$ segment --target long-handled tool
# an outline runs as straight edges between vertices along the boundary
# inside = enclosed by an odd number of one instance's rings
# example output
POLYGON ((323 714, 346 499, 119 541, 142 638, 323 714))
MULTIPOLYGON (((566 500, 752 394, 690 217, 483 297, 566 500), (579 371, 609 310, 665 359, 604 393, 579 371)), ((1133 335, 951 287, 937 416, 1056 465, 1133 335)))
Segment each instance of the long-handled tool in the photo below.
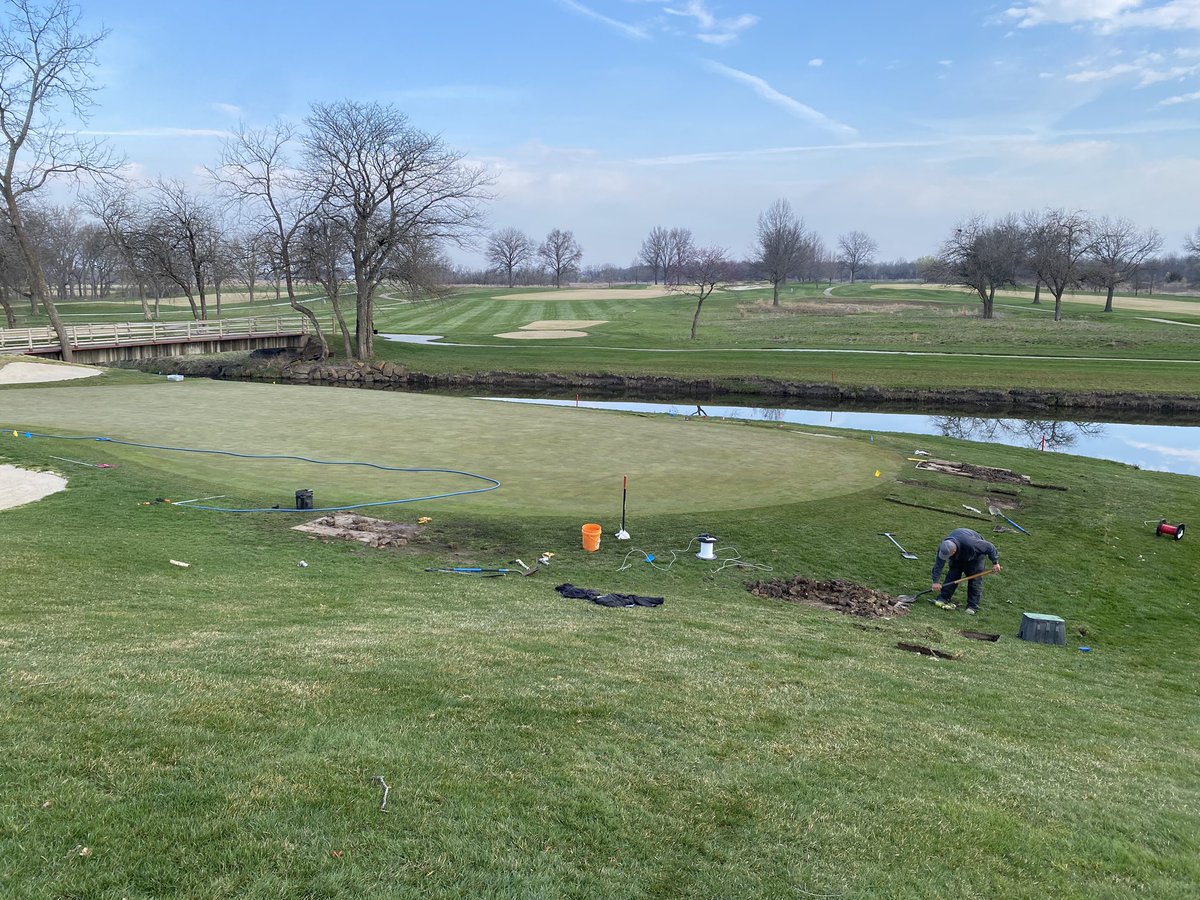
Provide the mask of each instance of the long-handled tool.
MULTIPOLYGON (((963 577, 951 582, 944 583, 943 587, 947 585, 955 585, 991 574, 991 568, 968 576, 963 577)), ((932 588, 925 590, 913 595, 903 595, 897 598, 898 602, 907 604, 912 602, 925 595, 933 592, 932 588)))
POLYGON ((989 501, 987 505, 989 513, 993 516, 998 516, 1002 518, 1021 533, 1028 535, 1029 532, 1009 518, 994 504, 989 501))
POLYGON ((889 539, 900 551, 903 558, 909 560, 914 560, 918 558, 917 555, 906 550, 897 542, 891 533, 879 533, 889 539))
POLYGON ((626 515, 626 506, 628 486, 628 478, 626 474, 623 478, 623 493, 622 502, 621 525, 620 529, 615 536, 617 540, 628 540, 632 537, 627 531, 625 527, 626 515))
POLYGON ((522 568, 494 568, 472 567, 428 567, 424 571, 441 573, 467 575, 474 575, 482 577, 498 577, 513 574, 528 576, 535 574, 538 570, 537 566, 522 568))

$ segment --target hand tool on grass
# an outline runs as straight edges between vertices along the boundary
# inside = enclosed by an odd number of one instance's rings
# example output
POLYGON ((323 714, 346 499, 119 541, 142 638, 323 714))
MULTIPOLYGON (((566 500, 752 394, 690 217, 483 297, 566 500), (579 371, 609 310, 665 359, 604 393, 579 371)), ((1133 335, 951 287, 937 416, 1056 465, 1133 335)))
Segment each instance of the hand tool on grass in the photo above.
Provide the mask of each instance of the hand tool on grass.
POLYGON ((993 516, 998 516, 1002 518, 1021 533, 1028 535, 1027 531, 1005 515, 1001 511, 997 506, 989 501, 987 505, 989 513, 993 516))
MULTIPOLYGON (((990 568, 980 572, 960 578, 954 581, 943 583, 943 587, 949 584, 955 585, 982 577, 992 573, 990 568)), ((932 588, 925 590, 913 595, 902 595, 897 598, 899 603, 908 604, 925 595, 933 592, 932 588)), ((936 602, 932 598, 930 602, 936 602)))
POLYGON ((510 574, 519 574, 525 576, 534 575, 539 569, 535 566, 522 569, 508 568, 459 567, 429 567, 424 570, 430 572, 467 575, 474 575, 482 577, 498 577, 510 574))
POLYGON ((891 533, 879 533, 889 539, 900 551, 903 558, 909 560, 914 560, 918 558, 917 555, 906 550, 897 542, 891 533))
POLYGON ((621 525, 620 529, 615 536, 617 540, 628 540, 632 537, 627 531, 625 527, 626 521, 626 508, 628 485, 628 478, 626 474, 623 478, 623 491, 622 502, 621 525))

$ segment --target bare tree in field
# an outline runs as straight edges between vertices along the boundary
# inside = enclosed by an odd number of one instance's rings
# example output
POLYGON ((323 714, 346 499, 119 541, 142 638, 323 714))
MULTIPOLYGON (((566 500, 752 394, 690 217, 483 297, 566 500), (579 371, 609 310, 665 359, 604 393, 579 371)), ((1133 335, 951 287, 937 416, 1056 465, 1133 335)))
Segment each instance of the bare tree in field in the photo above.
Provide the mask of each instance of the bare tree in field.
POLYGON ((158 250, 163 272, 185 293, 195 319, 208 319, 207 290, 212 264, 213 234, 216 229, 216 213, 208 201, 188 189, 181 181, 159 179, 152 188, 147 237, 158 250))
POLYGON ((576 271, 582 259, 583 251, 571 231, 565 231, 555 228, 548 234, 546 239, 539 247, 537 253, 539 258, 550 271, 556 288, 561 287, 562 280, 576 271))
POLYGON ((84 206, 100 223, 104 229, 110 244, 119 256, 128 274, 135 282, 144 320, 151 320, 153 316, 146 295, 146 286, 149 275, 142 264, 142 259, 138 251, 139 242, 138 235, 142 228, 141 213, 138 203, 128 186, 124 183, 100 184, 93 192, 81 198, 84 206))
POLYGON ((335 220, 319 215, 306 223, 300 235, 294 259, 303 277, 320 285, 323 289, 343 338, 344 350, 347 358, 353 358, 353 343, 340 302, 341 285, 350 275, 347 249, 348 241, 339 231, 340 227, 335 220))
POLYGON ((1103 217, 1094 222, 1092 239, 1087 258, 1090 265, 1089 280, 1108 290, 1104 312, 1112 312, 1114 292, 1117 286, 1131 279, 1144 262, 1161 249, 1163 242, 1158 232, 1152 228, 1141 231, 1128 219, 1103 217))
POLYGON ((666 236, 662 266, 663 270, 663 283, 670 286, 687 277, 687 265, 692 262, 696 251, 692 233, 690 229, 678 227, 670 229, 666 236))
POLYGON ((47 292, 43 270, 25 226, 25 206, 46 184, 59 177, 89 175, 102 178, 114 173, 121 163, 101 141, 85 139, 59 121, 60 107, 68 107, 77 119, 85 121, 96 89, 91 77, 96 65, 94 49, 106 35, 81 33, 79 9, 67 0, 53 0, 43 6, 29 0, 7 0, 7 20, 0 24, 0 127, 4 159, 0 177, 0 198, 3 216, 24 259, 31 301, 43 306, 60 341, 64 360, 74 358, 65 326, 47 292))
POLYGON ((654 284, 659 284, 659 272, 663 270, 669 236, 669 231, 662 226, 655 226, 644 241, 639 252, 639 259, 652 269, 654 284))
POLYGON ((994 299, 997 288, 1016 283, 1017 274, 1024 262, 1025 249, 1024 234, 1017 218, 1010 215, 991 223, 983 216, 975 216, 963 221, 943 243, 939 254, 937 267, 939 279, 947 283, 964 285, 974 290, 982 302, 984 319, 994 318, 994 299))
POLYGON ((878 244, 865 232, 855 230, 838 236, 838 263, 849 272, 851 284, 855 281, 856 273, 869 264, 878 250, 878 244))
POLYGON ((704 302, 718 286, 731 280, 733 267, 726 249, 714 246, 693 250, 681 265, 679 277, 672 286, 673 290, 681 294, 695 297, 697 301, 691 324, 690 338, 695 341, 698 322, 704 302))
POLYGON ((531 260, 535 250, 533 240, 518 228, 507 227, 491 233, 488 238, 486 250, 487 259, 495 269, 505 274, 508 288, 514 287, 514 273, 531 260))
POLYGON ((1066 290, 1081 285, 1084 274, 1084 260, 1092 245, 1092 224, 1084 212, 1058 209, 1027 213, 1022 217, 1026 236, 1029 266, 1055 297, 1054 321, 1062 321, 1062 295, 1066 290))
POLYGON ((272 253, 278 254, 279 268, 284 278, 289 305, 308 320, 320 345, 322 359, 328 356, 329 348, 315 313, 297 299, 295 287, 296 268, 293 254, 298 236, 316 214, 328 197, 330 189, 328 182, 314 180, 294 168, 289 153, 295 141, 295 131, 291 125, 279 122, 260 130, 239 129, 224 145, 218 168, 209 172, 210 176, 243 211, 260 234, 269 234, 272 253))
POLYGON ((306 121, 307 168, 315 184, 328 185, 328 207, 346 235, 356 295, 356 356, 367 359, 373 355, 374 311, 375 290, 389 275, 389 266, 402 246, 416 242, 451 243, 466 247, 481 224, 480 203, 489 198, 489 179, 482 168, 463 164, 464 154, 447 148, 440 138, 413 128, 406 116, 390 105, 345 101, 314 105, 306 121))
POLYGON ((1198 227, 1194 233, 1185 238, 1184 247, 1186 253, 1190 256, 1200 256, 1200 227, 1198 227))
POLYGON ((802 219, 796 217, 789 202, 781 197, 758 216, 756 233, 757 249, 756 264, 773 287, 773 306, 779 306, 779 285, 797 270, 807 237, 802 219))

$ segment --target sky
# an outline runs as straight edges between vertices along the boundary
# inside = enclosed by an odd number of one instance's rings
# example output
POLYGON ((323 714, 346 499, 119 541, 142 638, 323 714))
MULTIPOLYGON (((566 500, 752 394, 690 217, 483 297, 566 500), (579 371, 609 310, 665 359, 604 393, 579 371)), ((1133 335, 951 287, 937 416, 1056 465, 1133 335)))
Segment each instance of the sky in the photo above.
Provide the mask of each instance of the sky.
MULTIPOLYGON (((83 130, 108 137, 138 178, 179 177, 197 184, 232 127, 303 119, 312 103, 349 99, 393 104, 421 128, 490 170, 496 197, 488 206, 488 227, 516 226, 539 240, 552 228, 572 229, 584 250, 584 264, 628 264, 654 225, 690 227, 698 243, 750 256, 758 213, 782 196, 831 247, 840 233, 861 229, 876 239, 881 260, 931 254, 961 218, 1052 206, 1082 209, 1158 228, 1173 252, 1200 223, 1200 0, 958 0, 809 2, 790 0, 341 0, 337 4, 299 0, 78 0, 86 28, 110 30, 98 51, 96 106, 83 130)), ((478 263, 479 254, 455 252, 459 262, 478 263)))

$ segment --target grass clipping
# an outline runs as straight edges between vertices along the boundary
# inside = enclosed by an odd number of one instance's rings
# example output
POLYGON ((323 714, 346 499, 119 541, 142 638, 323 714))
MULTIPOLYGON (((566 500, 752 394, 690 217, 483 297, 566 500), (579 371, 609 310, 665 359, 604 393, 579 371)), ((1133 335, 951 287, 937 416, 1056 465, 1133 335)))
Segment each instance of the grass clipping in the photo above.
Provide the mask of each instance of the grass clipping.
POLYGON ((847 580, 816 581, 795 575, 791 580, 772 579, 747 583, 747 590, 759 597, 789 601, 831 610, 863 618, 890 618, 908 613, 908 606, 900 603, 899 599, 887 594, 847 580))

